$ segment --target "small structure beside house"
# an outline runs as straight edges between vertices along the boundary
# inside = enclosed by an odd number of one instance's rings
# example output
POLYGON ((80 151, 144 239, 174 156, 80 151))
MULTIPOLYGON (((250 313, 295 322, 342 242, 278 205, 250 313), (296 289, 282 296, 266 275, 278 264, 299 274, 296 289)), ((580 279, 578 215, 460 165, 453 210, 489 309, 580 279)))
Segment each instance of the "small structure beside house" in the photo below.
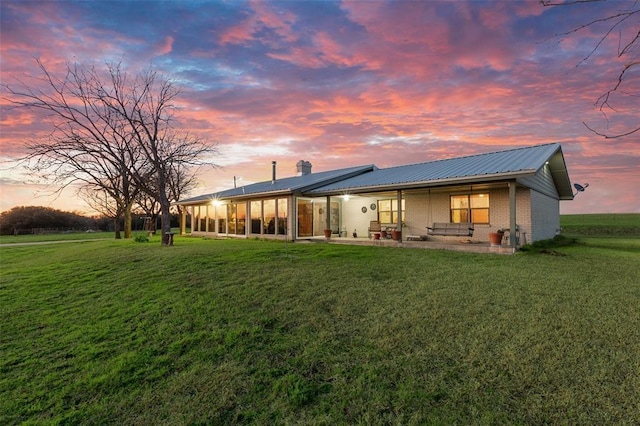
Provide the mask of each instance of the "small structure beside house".
POLYGON ((186 232, 186 214, 191 214, 191 234, 242 238, 253 237, 285 239, 289 241, 324 238, 326 229, 331 239, 369 239, 371 223, 379 223, 381 233, 394 235, 399 243, 410 240, 447 241, 462 238, 469 243, 489 241, 489 233, 505 230, 505 244, 514 249, 523 244, 554 237, 559 232, 560 200, 573 200, 573 193, 561 147, 557 144, 545 144, 488 153, 380 169, 373 164, 313 173, 311 162, 298 161, 296 176, 277 179, 274 161, 271 180, 186 199, 175 203, 186 208, 181 219, 181 234, 186 232), (431 232, 427 229, 446 224, 472 224, 461 228, 471 229, 463 235, 431 232))

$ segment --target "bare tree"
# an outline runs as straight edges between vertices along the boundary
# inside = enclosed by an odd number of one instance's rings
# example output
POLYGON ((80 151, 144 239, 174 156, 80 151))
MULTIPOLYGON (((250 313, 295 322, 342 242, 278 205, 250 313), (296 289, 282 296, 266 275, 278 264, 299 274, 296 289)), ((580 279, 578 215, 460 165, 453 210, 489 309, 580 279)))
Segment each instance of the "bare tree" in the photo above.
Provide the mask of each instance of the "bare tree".
POLYGON ((33 87, 21 82, 17 88, 5 85, 7 92, 11 95, 8 101, 15 105, 43 111, 51 118, 54 129, 47 141, 37 141, 28 145, 29 154, 23 159, 31 170, 65 187, 75 183, 103 190, 111 196, 125 216, 125 236, 131 235, 131 208, 139 190, 158 200, 161 209, 162 245, 168 244, 170 228, 170 184, 173 171, 210 163, 212 156, 217 153, 215 147, 189 135, 180 135, 172 126, 176 107, 174 102, 179 93, 172 81, 151 70, 138 74, 130 79, 120 63, 106 65, 106 73, 100 74, 95 68, 68 64, 64 76, 58 78, 51 74, 41 62, 37 61, 42 74, 33 87))
POLYGON ((131 238, 131 207, 138 189, 134 187, 131 170, 134 163, 139 161, 140 153, 130 148, 131 140, 124 131, 122 122, 103 101, 105 93, 100 76, 94 68, 85 68, 77 65, 67 64, 65 76, 61 77, 52 76, 41 61, 36 60, 43 76, 34 79, 34 84, 19 83, 17 87, 5 85, 6 89, 12 96, 9 100, 13 105, 24 107, 43 112, 51 122, 53 129, 46 139, 29 142, 26 146, 28 154, 20 160, 36 176, 58 186, 56 193, 73 184, 79 184, 81 188, 87 188, 107 194, 117 203, 119 213, 125 216, 125 238, 131 238))
MULTIPOLYGON (((192 171, 180 164, 173 165, 174 166, 169 174, 168 185, 168 193, 171 202, 179 201, 183 195, 194 189, 197 184, 196 176, 195 172, 192 171)), ((182 213, 182 206, 177 206, 178 216, 182 213)))
MULTIPOLYGON (((617 38, 617 50, 614 55, 623 61, 616 79, 612 83, 609 89, 594 102, 608 123, 608 113, 618 111, 615 101, 623 97, 637 98, 640 94, 632 86, 632 79, 638 79, 638 71, 640 71, 640 2, 636 0, 631 2, 613 2, 619 9, 614 13, 594 19, 568 31, 558 34, 558 36, 567 37, 586 30, 590 30, 600 34, 598 41, 584 58, 576 65, 579 66, 588 61, 599 50, 604 49, 605 41, 611 38, 617 38)), ((628 129, 620 132, 612 133, 598 131, 594 129, 585 122, 582 123, 592 132, 607 139, 625 137, 640 131, 640 122, 633 125, 628 129)), ((540 0, 541 4, 546 7, 568 6, 585 7, 586 4, 603 2, 605 0, 568 0, 564 1, 540 0)))
POLYGON ((140 163, 143 167, 134 169, 133 175, 138 186, 149 195, 156 198, 160 205, 161 219, 162 245, 168 245, 170 238, 170 187, 171 173, 181 167, 190 167, 210 164, 210 157, 217 153, 216 148, 189 134, 179 134, 172 126, 176 107, 173 103, 180 92, 171 80, 161 76, 153 70, 138 75, 130 81, 118 64, 109 67, 113 87, 122 88, 110 98, 110 104, 114 111, 127 122, 132 139, 135 143, 129 145, 135 149, 139 149, 145 161, 140 163), (150 171, 155 186, 149 185, 150 171))

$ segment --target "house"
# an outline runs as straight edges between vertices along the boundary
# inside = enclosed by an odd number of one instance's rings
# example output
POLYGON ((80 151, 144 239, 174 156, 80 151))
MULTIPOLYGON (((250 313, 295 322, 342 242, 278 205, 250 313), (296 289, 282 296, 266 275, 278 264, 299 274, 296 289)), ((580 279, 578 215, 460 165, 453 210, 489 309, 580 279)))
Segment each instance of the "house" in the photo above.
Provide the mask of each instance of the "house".
MULTIPOLYGON (((192 217, 191 234, 232 237, 253 237, 301 240, 323 237, 330 228, 332 238, 370 238, 369 229, 373 222, 400 232, 398 243, 411 239, 424 239, 433 223, 472 223, 472 230, 463 238, 468 242, 488 242, 490 233, 507 229, 507 244, 514 249, 519 245, 553 237, 559 232, 559 201, 574 198, 561 146, 554 143, 387 168, 369 165, 312 173, 311 162, 298 161, 296 177, 276 178, 276 163, 272 162, 272 180, 191 198, 174 203, 185 207, 192 217)), ((449 241, 460 237, 444 235, 428 235, 428 241, 449 241)), ((181 218, 181 234, 186 230, 186 211, 181 218)))

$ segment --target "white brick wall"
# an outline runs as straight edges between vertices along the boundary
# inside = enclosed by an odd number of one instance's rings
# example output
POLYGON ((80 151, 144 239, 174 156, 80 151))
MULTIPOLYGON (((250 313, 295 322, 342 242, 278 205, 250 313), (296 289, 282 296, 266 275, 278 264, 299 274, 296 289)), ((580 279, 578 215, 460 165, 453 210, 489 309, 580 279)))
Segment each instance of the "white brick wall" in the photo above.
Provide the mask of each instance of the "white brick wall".
MULTIPOLYGON (((450 222, 450 195, 463 192, 430 192, 426 190, 422 193, 405 193, 406 205, 406 227, 404 235, 427 235, 426 227, 431 225, 435 222, 450 222)), ((508 229, 510 224, 509 199, 509 193, 508 188, 489 189, 490 205, 490 224, 476 224, 472 241, 488 242, 488 234, 502 228, 508 229)), ((518 188, 516 192, 516 220, 521 233, 521 244, 523 241, 524 233, 526 233, 527 242, 531 242, 530 237, 532 229, 530 189, 518 188)), ((432 239, 437 240, 450 241, 456 237, 433 236, 432 239)))

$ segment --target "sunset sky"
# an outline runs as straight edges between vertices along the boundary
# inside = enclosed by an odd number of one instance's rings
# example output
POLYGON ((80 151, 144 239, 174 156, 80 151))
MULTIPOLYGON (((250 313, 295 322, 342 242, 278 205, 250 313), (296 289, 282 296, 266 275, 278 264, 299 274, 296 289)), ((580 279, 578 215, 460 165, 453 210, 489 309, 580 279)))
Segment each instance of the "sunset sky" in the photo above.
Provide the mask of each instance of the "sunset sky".
MULTIPOLYGON (((51 72, 62 72, 68 61, 103 67, 106 62, 121 62, 133 73, 150 66, 175 80, 181 88, 177 126, 217 145, 220 155, 214 160, 221 168, 203 171, 193 196, 232 187, 234 176, 242 176, 241 185, 271 179, 271 160, 277 161, 278 177, 293 176, 298 160, 310 160, 314 172, 367 164, 386 167, 552 142, 561 142, 571 181, 591 185, 574 200, 561 202, 561 213, 597 213, 640 212, 640 132, 618 139, 605 139, 588 130, 583 123, 600 132, 614 134, 637 127, 640 120, 640 76, 638 66, 625 82, 624 93, 615 96, 605 118, 594 102, 615 85, 620 70, 630 57, 617 58, 618 47, 631 40, 640 28, 640 13, 615 30, 585 62, 611 24, 591 26, 563 37, 558 35, 639 4, 631 1, 543 8, 537 1, 439 1, 407 2, 358 1, 240 2, 63 1, 51 2, 1 0, 0 53, 2 84, 14 85, 17 80, 33 84, 30 76, 39 76, 35 58, 39 58, 51 72)), ((0 104, 0 212, 19 205, 38 205, 89 212, 88 207, 68 188, 56 199, 46 195, 47 187, 32 181, 12 160, 21 155, 24 142, 41 138, 52 132, 46 119, 27 110, 12 108, 3 89, 0 104)), ((631 58, 640 58, 640 46, 635 46, 631 58)))

